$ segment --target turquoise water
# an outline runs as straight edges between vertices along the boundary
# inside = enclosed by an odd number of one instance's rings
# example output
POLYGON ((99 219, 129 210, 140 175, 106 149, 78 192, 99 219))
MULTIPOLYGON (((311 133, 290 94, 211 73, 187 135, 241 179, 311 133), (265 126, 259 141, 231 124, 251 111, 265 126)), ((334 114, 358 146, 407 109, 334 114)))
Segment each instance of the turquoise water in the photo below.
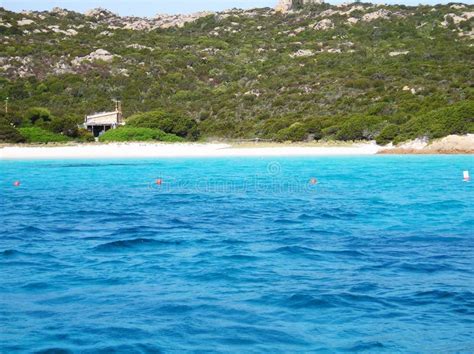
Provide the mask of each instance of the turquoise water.
POLYGON ((322 351, 417 352, 474 352, 474 182, 463 183, 462 170, 474 170, 473 156, 376 156, 324 158, 119 160, 0 162, 0 352, 62 351, 81 352, 173 352, 177 351, 218 352, 297 352, 322 351), (307 182, 312 178, 318 178, 317 186, 307 182), (164 179, 160 187, 153 182, 158 178, 164 179), (12 186, 15 180, 22 181, 19 188, 12 186))

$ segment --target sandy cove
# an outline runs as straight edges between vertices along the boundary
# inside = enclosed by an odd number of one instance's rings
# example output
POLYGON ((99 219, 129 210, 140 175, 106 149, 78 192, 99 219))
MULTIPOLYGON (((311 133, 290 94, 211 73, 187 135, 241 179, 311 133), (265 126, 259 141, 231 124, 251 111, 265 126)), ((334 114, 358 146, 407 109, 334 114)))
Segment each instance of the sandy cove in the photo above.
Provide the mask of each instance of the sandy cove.
POLYGON ((190 144, 130 143, 111 143, 109 144, 92 144, 57 146, 6 146, 0 149, 0 160, 33 159, 80 159, 103 158, 167 158, 188 157, 192 158, 219 157, 251 157, 294 156, 327 156, 350 155, 372 155, 378 153, 379 147, 375 144, 357 144, 345 146, 296 146, 280 145, 256 147, 240 146, 234 146, 227 144, 190 144))
POLYGON ((416 140, 397 146, 391 146, 381 147, 374 143, 346 143, 340 142, 287 144, 245 143, 237 144, 211 143, 207 144, 201 143, 177 143, 173 144, 161 143, 127 143, 52 145, 7 145, 0 148, 0 160, 51 159, 87 159, 126 158, 175 158, 184 157, 195 158, 218 157, 253 157, 304 156, 358 156, 381 154, 474 154, 474 134, 462 136, 451 136, 428 143, 422 140, 416 140))

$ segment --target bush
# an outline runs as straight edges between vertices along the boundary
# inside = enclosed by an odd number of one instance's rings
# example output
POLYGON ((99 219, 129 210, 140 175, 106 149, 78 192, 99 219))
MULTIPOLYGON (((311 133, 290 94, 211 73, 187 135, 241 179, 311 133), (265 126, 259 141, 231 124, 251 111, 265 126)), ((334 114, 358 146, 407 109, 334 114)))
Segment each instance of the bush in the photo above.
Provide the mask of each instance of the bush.
POLYGON ((307 136, 307 131, 305 127, 302 123, 298 122, 293 124, 289 127, 281 130, 277 133, 275 139, 280 142, 285 141, 300 141, 304 140, 307 136))
POLYGON ((5 120, 1 119, 0 122, 0 142, 9 143, 21 143, 26 141, 26 139, 22 136, 18 130, 5 120))
POLYGON ((319 140, 323 137, 321 120, 318 118, 311 118, 304 121, 304 123, 305 129, 308 135, 312 135, 312 136, 315 140, 319 140))
POLYGON ((52 118, 49 110, 45 108, 39 107, 29 108, 25 115, 25 119, 33 125, 37 123, 41 123, 50 122, 52 118))
POLYGON ((65 135, 76 139, 79 135, 79 129, 78 125, 81 119, 73 116, 67 116, 63 118, 52 118, 51 122, 48 129, 55 133, 65 135))
POLYGON ((413 139, 426 136, 431 139, 443 137, 452 134, 461 134, 474 133, 474 101, 463 101, 450 106, 432 111, 422 115, 416 116, 411 119, 401 127, 401 136, 399 140, 413 139))
POLYGON ((94 142, 95 140, 95 139, 92 133, 89 131, 85 129, 79 129, 78 132, 77 136, 77 140, 81 141, 82 142, 94 142))
POLYGON ((386 145, 393 141, 396 137, 399 134, 400 130, 398 126, 393 124, 389 124, 383 129, 377 137, 376 140, 377 144, 382 145, 386 145))
POLYGON ((69 140, 66 136, 54 133, 43 129, 38 127, 29 127, 27 128, 22 128, 18 129, 20 133, 28 143, 38 143, 59 142, 65 142, 69 140))
POLYGON ((298 118, 296 115, 289 115, 283 116, 276 118, 269 119, 264 121, 260 128, 257 130, 257 134, 262 137, 272 139, 276 139, 276 137, 280 131, 291 126, 298 118))
POLYGON ((103 134, 100 138, 100 141, 107 142, 116 142, 139 141, 152 141, 175 142, 179 142, 184 140, 176 135, 166 133, 161 130, 157 129, 146 128, 126 127, 121 127, 116 129, 112 129, 103 134))
POLYGON ((170 113, 158 110, 134 115, 127 119, 127 125, 138 128, 144 128, 159 129, 167 133, 194 140, 195 140, 200 136, 196 121, 190 118, 176 113, 170 113))
POLYGON ((370 116, 359 115, 351 117, 341 125, 339 130, 336 135, 338 140, 370 140, 376 137, 380 131, 382 126, 383 118, 375 116, 370 116))

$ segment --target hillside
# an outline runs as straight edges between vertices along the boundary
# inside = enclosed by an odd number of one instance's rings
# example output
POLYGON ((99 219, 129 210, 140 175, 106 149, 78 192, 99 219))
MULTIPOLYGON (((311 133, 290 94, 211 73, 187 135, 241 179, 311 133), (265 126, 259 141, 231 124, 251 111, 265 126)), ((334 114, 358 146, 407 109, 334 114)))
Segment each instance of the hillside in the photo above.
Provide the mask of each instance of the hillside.
MULTIPOLYGON (((106 10, 97 9, 84 14, 58 9, 51 12, 13 13, 0 8, 0 100, 9 99, 10 112, 0 125, 9 131, 0 136, 13 137, 11 122, 15 128, 30 129, 39 122, 38 128, 77 138, 83 134, 74 129, 71 122, 80 122, 84 114, 111 109, 113 99, 123 100, 125 118, 140 112, 160 111, 159 116, 178 121, 183 117, 192 133, 180 135, 189 138, 265 138, 275 140, 335 139, 343 140, 376 139, 381 143, 396 142, 420 136, 432 138, 453 134, 474 133, 474 31, 474 5, 457 4, 432 6, 378 6, 362 3, 338 6, 323 4, 309 6, 282 14, 271 9, 238 10, 182 16, 159 16, 147 19, 120 17, 106 10), (44 119, 30 111, 32 107, 44 107, 44 119)), ((147 125, 135 116, 136 125, 143 128, 159 128, 168 133, 176 133, 161 123, 147 125)))

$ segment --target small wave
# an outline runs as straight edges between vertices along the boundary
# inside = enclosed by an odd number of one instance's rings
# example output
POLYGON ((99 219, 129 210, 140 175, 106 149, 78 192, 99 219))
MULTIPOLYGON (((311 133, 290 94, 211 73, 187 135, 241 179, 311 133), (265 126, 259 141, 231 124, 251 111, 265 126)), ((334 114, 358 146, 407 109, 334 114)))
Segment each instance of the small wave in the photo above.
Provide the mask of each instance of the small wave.
POLYGON ((258 259, 258 257, 249 255, 240 254, 236 254, 234 255, 224 256, 223 259, 242 261, 253 261, 258 259))
POLYGON ((131 345, 133 344, 128 345, 128 344, 113 346, 99 346, 93 350, 95 352, 106 353, 161 353, 162 351, 160 348, 150 344, 144 343, 140 343, 131 345))
POLYGON ((354 250, 329 250, 323 252, 326 253, 336 255, 346 256, 351 257, 362 257, 366 256, 363 252, 354 250))
POLYGON ((164 314, 162 313, 173 314, 180 314, 189 312, 193 310, 193 306, 184 305, 172 304, 168 304, 170 305, 166 305, 159 307, 156 311, 155 309, 155 313, 164 314))
POLYGON ((433 273, 451 270, 454 268, 451 266, 446 264, 432 263, 402 263, 399 267, 400 269, 411 272, 416 273, 433 273))
POLYGON ((24 289, 29 290, 43 290, 47 289, 51 287, 49 284, 42 282, 35 282, 33 283, 29 283, 21 287, 24 289))
POLYGON ((299 246, 285 246, 278 248, 272 252, 299 256, 306 257, 310 257, 315 258, 313 257, 321 258, 317 251, 311 248, 299 246))
POLYGON ((349 293, 341 293, 339 294, 324 294, 316 296, 305 294, 293 294, 287 301, 287 306, 297 308, 303 308, 314 307, 319 308, 342 307, 346 307, 350 308, 355 306, 359 307, 363 304, 367 304, 389 306, 390 304, 382 300, 372 296, 349 293))
POLYGON ((365 341, 355 343, 355 344, 349 348, 347 348, 347 351, 353 352, 368 351, 374 351, 382 349, 386 347, 381 343, 377 341, 369 341, 365 342, 365 341))
POLYGON ((5 257, 14 257, 25 254, 21 252, 13 249, 8 249, 1 252, 0 251, 0 256, 5 257))
POLYGON ((336 307, 338 304, 324 296, 319 297, 315 297, 310 295, 302 294, 296 294, 291 296, 288 300, 286 305, 293 308, 309 308, 307 307, 325 308, 336 307))
POLYGON ((289 225, 298 224, 298 221, 290 219, 283 219, 282 218, 274 220, 274 223, 279 224, 285 225, 289 225))
POLYGON ((123 250, 140 248, 149 247, 155 247, 165 245, 177 245, 181 243, 180 241, 172 241, 156 240, 144 238, 133 239, 116 241, 106 243, 96 246, 94 250, 103 252, 110 251, 116 251, 123 250))
POLYGON ((45 259, 54 258, 56 257, 48 253, 33 253, 23 252, 13 249, 8 249, 1 252, 0 253, 0 257, 11 258, 24 258, 28 257, 35 258, 41 258, 45 259))
POLYGON ((331 213, 323 212, 325 213, 319 213, 318 216, 319 218, 324 219, 328 219, 337 220, 342 218, 338 215, 331 213))
POLYGON ((468 291, 460 292, 449 291, 439 290, 430 290, 428 291, 423 291, 415 293, 415 297, 419 298, 439 301, 444 300, 454 300, 459 303, 474 304, 474 293, 468 291))
POLYGON ((74 353, 71 350, 63 348, 52 347, 50 348, 42 349, 35 352, 33 353, 40 354, 65 354, 74 353))
POLYGON ((39 234, 41 235, 45 233, 45 230, 42 229, 34 226, 28 225, 29 226, 24 226, 19 230, 22 232, 29 233, 37 235, 39 234))
POLYGON ((225 239, 221 242, 225 244, 238 245, 242 245, 248 243, 248 242, 242 240, 234 239, 225 239))

